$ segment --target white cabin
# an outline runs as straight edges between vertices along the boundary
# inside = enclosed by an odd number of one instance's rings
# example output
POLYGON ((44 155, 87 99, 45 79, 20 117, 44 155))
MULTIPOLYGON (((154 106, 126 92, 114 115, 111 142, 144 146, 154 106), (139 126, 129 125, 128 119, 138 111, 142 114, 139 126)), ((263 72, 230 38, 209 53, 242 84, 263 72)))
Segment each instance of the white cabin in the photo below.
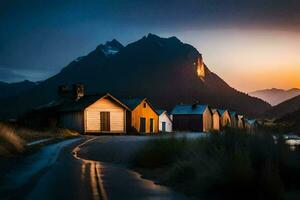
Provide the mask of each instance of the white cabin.
POLYGON ((173 130, 172 126, 172 122, 171 118, 165 110, 157 110, 157 112, 159 115, 159 131, 162 132, 172 132, 173 130))

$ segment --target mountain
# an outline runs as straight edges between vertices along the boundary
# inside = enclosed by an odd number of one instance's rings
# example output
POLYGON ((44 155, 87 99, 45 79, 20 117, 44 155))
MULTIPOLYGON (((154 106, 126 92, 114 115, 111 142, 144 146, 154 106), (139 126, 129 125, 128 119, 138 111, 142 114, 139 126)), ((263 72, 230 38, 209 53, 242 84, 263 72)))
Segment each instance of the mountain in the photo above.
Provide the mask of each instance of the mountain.
POLYGON ((153 34, 150 34, 137 41, 129 44, 124 47, 114 40, 103 45, 99 45, 96 49, 87 55, 79 58, 73 61, 68 65, 58 74, 44 81, 31 90, 19 95, 19 98, 10 99, 9 101, 0 101, 0 117, 13 117, 35 107, 46 103, 58 97, 57 92, 57 87, 62 84, 83 83, 86 87, 86 93, 93 93, 108 92, 119 97, 148 97, 154 105, 170 110, 177 104, 182 102, 187 103, 194 103, 196 102, 209 104, 215 107, 226 108, 234 110, 240 113, 244 113, 250 116, 256 116, 264 112, 271 107, 269 104, 257 98, 251 97, 232 88, 216 74, 210 71, 203 61, 202 55, 193 46, 183 43, 176 37, 164 38, 159 37, 153 34), (113 53, 107 54, 111 49, 113 49, 113 53))
POLYGON ((102 50, 102 51, 106 56, 113 55, 117 53, 123 48, 125 47, 119 42, 115 39, 114 39, 111 41, 106 42, 103 46, 102 44, 97 47, 102 50))
POLYGON ((276 123, 284 123, 289 125, 292 131, 297 131, 295 132, 300 133, 300 109, 297 110, 291 113, 289 113, 280 118, 281 119, 276 120, 276 123))
POLYGON ((296 96, 300 95, 300 89, 296 88, 291 89, 289 90, 285 90, 273 88, 272 89, 268 89, 260 90, 253 92, 249 93, 250 96, 256 97, 264 100, 265 101, 269 103, 273 106, 277 105, 283 102, 296 96))
POLYGON ((283 117, 283 116, 296 111, 296 110, 300 109, 300 95, 293 98, 281 103, 278 105, 273 107, 265 113, 266 118, 267 117, 274 118, 279 118, 283 117))
POLYGON ((13 83, 9 83, 1 82, 0 80, 0 99, 2 98, 6 98, 15 96, 23 92, 31 89, 35 87, 37 84, 33 82, 26 80, 25 81, 13 83))

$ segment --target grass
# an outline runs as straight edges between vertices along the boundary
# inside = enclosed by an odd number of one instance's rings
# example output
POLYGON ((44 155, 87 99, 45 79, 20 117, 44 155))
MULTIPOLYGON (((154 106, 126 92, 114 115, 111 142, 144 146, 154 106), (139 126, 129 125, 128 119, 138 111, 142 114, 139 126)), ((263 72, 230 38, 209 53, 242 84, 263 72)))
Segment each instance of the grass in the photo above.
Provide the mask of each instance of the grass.
POLYGON ((212 134, 208 137, 191 140, 174 138, 149 141, 142 150, 137 153, 133 164, 135 168, 157 171, 161 173, 156 177, 160 183, 170 186, 191 196, 199 198, 209 198, 260 199, 282 199, 287 191, 300 189, 300 154, 296 151, 290 151, 289 147, 281 140, 275 145, 272 135, 265 133, 248 134, 245 132, 237 130, 226 130, 224 134, 212 134))
POLYGON ((47 138, 60 139, 71 137, 78 135, 78 133, 65 129, 56 128, 42 131, 29 129, 8 123, 5 123, 1 122, 0 125, 0 157, 9 157, 23 153, 27 150, 26 143, 43 139, 47 138))

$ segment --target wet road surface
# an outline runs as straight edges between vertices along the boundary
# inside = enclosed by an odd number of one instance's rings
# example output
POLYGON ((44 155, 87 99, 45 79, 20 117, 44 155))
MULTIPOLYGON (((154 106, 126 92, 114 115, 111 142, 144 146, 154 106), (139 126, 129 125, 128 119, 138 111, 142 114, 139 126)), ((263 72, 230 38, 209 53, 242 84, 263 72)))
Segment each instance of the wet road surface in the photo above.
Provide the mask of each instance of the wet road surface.
POLYGON ((100 137, 87 138, 78 140, 64 146, 49 166, 36 176, 35 181, 29 181, 32 183, 27 183, 25 189, 15 190, 17 194, 10 195, 11 199, 28 199, 32 200, 72 199, 110 200, 129 199, 148 199, 152 200, 161 199, 188 199, 181 194, 175 192, 166 187, 157 185, 151 181, 143 179, 139 174, 126 168, 126 162, 132 153, 140 148, 144 142, 154 137, 126 136, 102 136, 100 137))

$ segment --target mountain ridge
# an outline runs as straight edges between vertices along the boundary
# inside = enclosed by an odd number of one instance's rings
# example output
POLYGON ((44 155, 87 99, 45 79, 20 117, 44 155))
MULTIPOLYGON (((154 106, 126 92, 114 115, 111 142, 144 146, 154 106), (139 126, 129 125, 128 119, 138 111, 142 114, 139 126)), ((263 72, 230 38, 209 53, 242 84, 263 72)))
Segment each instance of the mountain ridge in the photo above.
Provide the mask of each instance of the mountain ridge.
POLYGON ((300 107, 299 109, 295 111, 284 115, 275 121, 275 122, 280 123, 285 123, 292 131, 296 131, 296 132, 300 133, 300 107))
POLYGON ((281 103, 276 106, 272 107, 270 110, 266 111, 265 116, 271 118, 279 118, 283 117, 283 116, 296 111, 299 109, 300 109, 300 95, 297 96, 292 98, 281 103))
POLYGON ((269 103, 273 106, 277 105, 283 102, 296 96, 300 95, 300 89, 296 88, 292 88, 287 90, 275 88, 270 88, 272 89, 265 89, 259 90, 252 92, 249 93, 249 95, 262 99, 269 103))
POLYGON ((0 99, 5 98, 13 97, 14 96, 18 95, 18 94, 31 89, 37 85, 37 83, 27 80, 25 80, 23 81, 11 83, 5 83, 7 82, 0 81, 0 91, 1 91, 0 95, 0 99))
POLYGON ((194 46, 184 43, 175 37, 163 38, 153 34, 149 34, 140 39, 121 48, 117 53, 110 55, 103 54, 103 46, 98 45, 97 48, 88 54, 72 61, 57 74, 45 80, 31 90, 19 95, 19 97, 8 101, 0 101, 0 117, 12 117, 17 116, 35 107, 46 103, 58 97, 57 92, 57 87, 62 84, 82 83, 86 85, 86 92, 91 93, 108 92, 121 97, 125 97, 132 96, 149 98, 154 104, 169 110, 177 104, 183 102, 188 103, 192 103, 196 102, 209 104, 215 107, 226 108, 252 116, 256 116, 270 108, 270 105, 260 99, 249 96, 232 88, 216 74, 210 71, 203 61, 202 56, 194 46), (199 78, 198 69, 201 69, 205 76, 199 78))

